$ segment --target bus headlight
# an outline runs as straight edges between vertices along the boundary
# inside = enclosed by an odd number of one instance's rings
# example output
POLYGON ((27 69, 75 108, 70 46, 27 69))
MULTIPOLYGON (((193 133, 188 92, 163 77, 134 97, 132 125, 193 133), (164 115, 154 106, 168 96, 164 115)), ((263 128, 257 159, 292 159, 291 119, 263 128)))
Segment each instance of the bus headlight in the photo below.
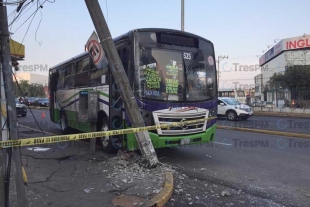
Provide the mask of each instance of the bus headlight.
MULTIPOLYGON (((216 109, 211 109, 210 111, 209 109, 209 114, 208 118, 216 118, 217 117, 217 113, 216 109)), ((214 119, 208 119, 207 122, 207 126, 211 125, 212 123, 213 121, 214 123, 214 119)))

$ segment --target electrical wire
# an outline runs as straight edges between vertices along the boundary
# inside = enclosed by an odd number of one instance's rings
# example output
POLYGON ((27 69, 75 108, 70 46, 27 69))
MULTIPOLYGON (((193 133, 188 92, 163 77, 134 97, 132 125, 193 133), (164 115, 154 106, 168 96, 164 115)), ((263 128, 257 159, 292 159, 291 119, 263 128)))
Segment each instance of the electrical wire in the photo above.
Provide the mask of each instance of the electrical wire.
POLYGON ((38 26, 35 33, 35 39, 39 44, 40 46, 42 44, 42 40, 41 43, 37 41, 37 33, 39 28, 41 24, 42 18, 43 20, 42 16, 42 12, 43 11, 39 10, 41 14, 41 18, 38 26))
MULTIPOLYGON (((32 6, 28 8, 25 12, 21 13, 21 15, 15 20, 17 20, 23 16, 25 14, 35 5, 37 4, 32 4, 32 6)), ((33 3, 33 1, 30 2, 33 3)), ((15 9, 15 11, 16 11, 16 10, 15 9)))
MULTIPOLYGON (((19 14, 15 17, 14 18, 10 24, 9 23, 9 27, 13 25, 13 24, 18 18, 22 13, 22 11, 32 2, 30 2, 28 3, 21 8, 20 8, 19 12, 18 11, 17 12, 18 8, 15 9, 16 13, 19 13, 19 14)), ((24 0, 20 5, 25 2, 24 0)))
MULTIPOLYGON (((30 111, 37 125, 41 132, 45 135, 44 131, 42 130, 39 124, 32 111, 30 107, 29 106, 29 105, 26 104, 26 106, 28 106, 28 108, 30 111)), ((20 91, 22 96, 24 99, 25 101, 26 98, 22 90, 19 85, 18 80, 17 80, 15 75, 13 72, 13 75, 15 79, 17 85, 20 91)))
MULTIPOLYGON (((37 13, 37 12, 41 7, 38 7, 26 20, 22 23, 23 24, 19 26, 13 33, 14 33, 22 27, 31 17, 37 13)), ((44 3, 48 1, 46 0, 41 4, 42 7, 43 8, 44 3)))

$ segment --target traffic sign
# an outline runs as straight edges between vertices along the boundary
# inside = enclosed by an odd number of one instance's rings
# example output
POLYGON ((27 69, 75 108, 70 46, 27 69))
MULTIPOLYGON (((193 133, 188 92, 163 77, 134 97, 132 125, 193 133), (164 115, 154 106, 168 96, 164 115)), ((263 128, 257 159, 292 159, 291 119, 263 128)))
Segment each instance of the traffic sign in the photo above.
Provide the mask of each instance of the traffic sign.
POLYGON ((85 50, 86 49, 90 53, 94 63, 97 67, 99 67, 101 63, 105 56, 105 54, 98 40, 98 37, 95 31, 94 31, 90 37, 87 42, 85 50))

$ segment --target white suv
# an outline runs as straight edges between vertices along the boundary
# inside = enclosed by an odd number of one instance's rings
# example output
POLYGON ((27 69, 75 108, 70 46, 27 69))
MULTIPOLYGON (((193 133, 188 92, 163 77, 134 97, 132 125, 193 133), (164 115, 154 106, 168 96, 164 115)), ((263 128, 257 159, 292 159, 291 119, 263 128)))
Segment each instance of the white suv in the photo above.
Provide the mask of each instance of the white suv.
POLYGON ((238 119, 236 118, 240 118, 243 120, 247 120, 249 117, 253 115, 253 112, 251 108, 247 105, 241 104, 240 102, 233 98, 227 97, 218 97, 218 111, 217 113, 218 117, 227 117, 228 120, 232 121, 238 119))

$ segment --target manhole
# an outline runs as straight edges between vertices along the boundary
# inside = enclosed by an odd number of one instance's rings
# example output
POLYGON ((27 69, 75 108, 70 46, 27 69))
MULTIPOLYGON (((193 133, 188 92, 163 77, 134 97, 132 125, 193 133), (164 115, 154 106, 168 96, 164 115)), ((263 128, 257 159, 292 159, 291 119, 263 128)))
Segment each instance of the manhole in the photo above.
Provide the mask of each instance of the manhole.
POLYGON ((133 196, 123 195, 121 195, 111 200, 111 203, 115 206, 125 207, 142 206, 146 206, 147 203, 149 203, 149 201, 144 199, 144 198, 133 196))

